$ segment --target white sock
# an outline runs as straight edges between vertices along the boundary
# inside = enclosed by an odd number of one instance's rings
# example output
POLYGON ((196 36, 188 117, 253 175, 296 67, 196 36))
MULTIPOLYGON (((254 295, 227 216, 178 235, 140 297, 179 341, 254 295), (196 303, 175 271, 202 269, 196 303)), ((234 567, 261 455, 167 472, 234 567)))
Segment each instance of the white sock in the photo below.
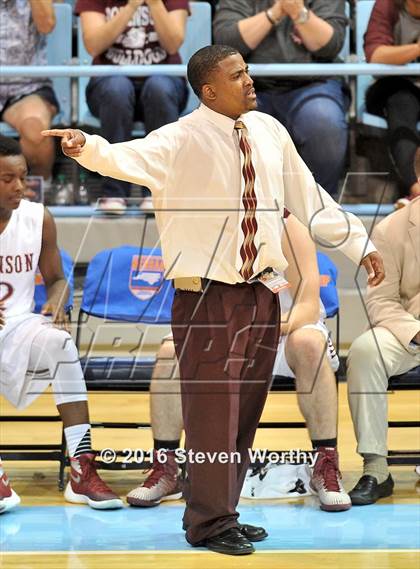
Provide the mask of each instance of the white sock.
POLYGON ((75 457, 76 458, 83 453, 87 453, 92 451, 91 444, 91 439, 90 424, 80 424, 71 426, 64 429, 68 450, 69 454, 71 458, 75 457))

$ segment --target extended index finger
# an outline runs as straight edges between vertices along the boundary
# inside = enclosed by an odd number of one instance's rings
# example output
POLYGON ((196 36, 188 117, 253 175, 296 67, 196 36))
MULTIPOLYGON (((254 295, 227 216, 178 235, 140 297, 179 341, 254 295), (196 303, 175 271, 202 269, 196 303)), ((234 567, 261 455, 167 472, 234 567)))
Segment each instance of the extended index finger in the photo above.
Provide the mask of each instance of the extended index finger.
POLYGON ((65 137, 70 137, 72 134, 70 130, 66 129, 49 129, 41 131, 42 136, 53 136, 62 138, 65 137))

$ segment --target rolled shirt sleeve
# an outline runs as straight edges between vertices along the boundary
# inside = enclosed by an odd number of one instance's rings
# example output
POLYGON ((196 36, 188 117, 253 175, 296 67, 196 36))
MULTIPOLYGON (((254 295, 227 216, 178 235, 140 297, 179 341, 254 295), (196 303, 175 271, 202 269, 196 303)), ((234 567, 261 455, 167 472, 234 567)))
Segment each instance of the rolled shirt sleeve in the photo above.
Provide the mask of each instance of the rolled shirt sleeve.
POLYGON ((314 179, 312 174, 298 153, 290 136, 281 124, 277 123, 279 127, 285 131, 284 137, 285 141, 283 151, 283 171, 285 202, 286 208, 308 227, 313 239, 321 245, 331 248, 335 248, 341 251, 355 263, 359 265, 362 259, 376 248, 369 239, 362 223, 356 216, 344 211, 341 207, 314 179))

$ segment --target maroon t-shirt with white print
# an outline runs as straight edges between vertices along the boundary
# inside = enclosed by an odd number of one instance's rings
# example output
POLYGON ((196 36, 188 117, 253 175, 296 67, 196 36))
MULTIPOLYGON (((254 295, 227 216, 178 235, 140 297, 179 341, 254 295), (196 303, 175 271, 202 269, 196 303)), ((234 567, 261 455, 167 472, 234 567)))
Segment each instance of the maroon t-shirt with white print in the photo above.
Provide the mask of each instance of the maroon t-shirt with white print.
MULTIPOLYGON (((172 55, 168 54, 160 44, 148 4, 144 4, 138 7, 127 27, 124 31, 106 51, 94 58, 93 64, 111 65, 176 64, 181 63, 181 59, 178 53, 172 55)), ((111 19, 127 4, 127 0, 76 0, 75 12, 78 16, 83 12, 99 12, 105 15, 107 20, 111 19)), ((168 11, 183 9, 189 12, 188 0, 163 0, 168 11)))

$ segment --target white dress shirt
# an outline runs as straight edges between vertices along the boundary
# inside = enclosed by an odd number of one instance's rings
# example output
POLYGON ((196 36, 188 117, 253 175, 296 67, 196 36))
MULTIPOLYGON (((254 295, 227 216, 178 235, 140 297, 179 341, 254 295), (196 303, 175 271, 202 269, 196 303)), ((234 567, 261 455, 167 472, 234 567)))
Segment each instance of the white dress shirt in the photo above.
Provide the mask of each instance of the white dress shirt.
MULTIPOLYGON (((243 184, 238 134, 234 129, 235 121, 202 105, 197 110, 173 123, 161 127, 142 139, 113 144, 98 136, 85 134, 86 142, 81 155, 77 160, 82 166, 106 176, 146 186, 151 189, 167 278, 199 276, 232 284, 244 281, 240 273, 239 251, 243 240, 241 225, 245 211, 241 201, 243 184)), ((364 256, 375 249, 359 219, 343 210, 315 181, 311 173, 299 155, 286 129, 268 114, 252 111, 239 117, 247 127, 252 153, 252 161, 256 172, 255 189, 258 204, 256 214, 258 229, 256 239, 258 255, 253 267, 255 275, 269 266, 283 272, 287 265, 281 247, 284 206, 309 228, 313 237, 324 244, 340 249, 358 265, 364 256)))

